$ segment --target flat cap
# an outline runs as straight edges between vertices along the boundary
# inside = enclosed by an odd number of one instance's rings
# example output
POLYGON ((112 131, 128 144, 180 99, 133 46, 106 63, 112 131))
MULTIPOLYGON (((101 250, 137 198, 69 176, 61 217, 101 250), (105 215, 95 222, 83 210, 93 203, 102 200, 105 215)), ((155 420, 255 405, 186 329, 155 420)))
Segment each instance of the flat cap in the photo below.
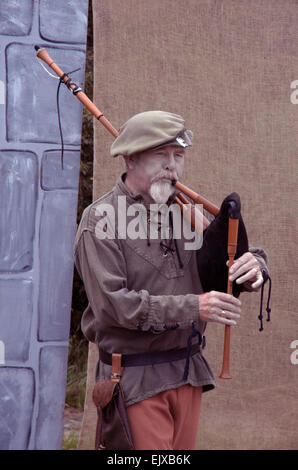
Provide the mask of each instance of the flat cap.
POLYGON ((111 147, 110 152, 113 157, 120 155, 125 156, 167 145, 180 145, 184 147, 192 146, 192 131, 186 129, 184 119, 179 115, 163 111, 157 110, 155 111, 148 111, 137 114, 132 117, 121 126, 118 137, 116 138, 111 147))

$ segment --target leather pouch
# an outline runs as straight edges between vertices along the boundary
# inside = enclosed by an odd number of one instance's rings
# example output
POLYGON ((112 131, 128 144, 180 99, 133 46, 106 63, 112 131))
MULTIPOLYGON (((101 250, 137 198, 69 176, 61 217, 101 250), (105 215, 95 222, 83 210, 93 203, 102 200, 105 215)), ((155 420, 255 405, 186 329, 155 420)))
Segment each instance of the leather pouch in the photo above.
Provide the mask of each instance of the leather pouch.
POLYGON ((113 372, 111 380, 101 379, 95 384, 93 391, 93 401, 97 409, 98 416, 96 433, 95 446, 95 450, 133 450, 134 448, 127 418, 123 392, 120 382, 120 375, 114 373, 113 372))

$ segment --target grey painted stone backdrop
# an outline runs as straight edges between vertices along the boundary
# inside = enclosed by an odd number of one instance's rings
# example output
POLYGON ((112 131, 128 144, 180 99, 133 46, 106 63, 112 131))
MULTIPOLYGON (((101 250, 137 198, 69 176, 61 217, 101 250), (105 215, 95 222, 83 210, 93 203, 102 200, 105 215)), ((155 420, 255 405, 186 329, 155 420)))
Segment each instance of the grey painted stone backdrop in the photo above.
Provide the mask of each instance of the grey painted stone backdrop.
POLYGON ((0 449, 60 449, 62 442, 63 421, 73 270, 73 244, 76 228, 77 195, 79 174, 82 107, 64 85, 60 92, 61 113, 65 150, 63 171, 60 162, 60 140, 56 110, 56 92, 58 81, 51 77, 42 69, 35 56, 34 44, 38 44, 46 48, 56 63, 66 72, 81 67, 72 77, 77 84, 83 85, 84 79, 88 0, 69 0, 65 3, 58 0, 0 0, 0 250, 0 449))

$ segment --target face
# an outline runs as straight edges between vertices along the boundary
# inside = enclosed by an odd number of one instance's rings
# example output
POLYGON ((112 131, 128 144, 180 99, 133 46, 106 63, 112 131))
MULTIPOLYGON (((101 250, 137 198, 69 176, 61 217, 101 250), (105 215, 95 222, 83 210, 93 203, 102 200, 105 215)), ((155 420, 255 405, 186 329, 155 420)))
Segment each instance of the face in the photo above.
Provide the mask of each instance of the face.
POLYGON ((126 182, 130 188, 134 192, 142 194, 146 202, 166 203, 168 199, 175 189, 172 184, 173 179, 181 179, 183 173, 184 163, 184 156, 185 152, 184 147, 178 146, 166 146, 159 149, 151 150, 128 157, 128 173, 126 182))

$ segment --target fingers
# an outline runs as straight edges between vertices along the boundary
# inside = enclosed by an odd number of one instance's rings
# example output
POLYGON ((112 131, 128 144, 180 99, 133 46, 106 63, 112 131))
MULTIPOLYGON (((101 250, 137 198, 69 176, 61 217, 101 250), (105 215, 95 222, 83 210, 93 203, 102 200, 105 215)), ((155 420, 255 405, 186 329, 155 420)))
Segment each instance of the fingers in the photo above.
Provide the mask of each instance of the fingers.
POLYGON ((256 260, 254 256, 249 252, 247 252, 238 258, 239 259, 234 260, 234 262, 231 268, 230 267, 230 272, 234 272, 244 264, 252 259, 254 259, 256 260))
POLYGON ((216 306, 223 310, 226 310, 231 311, 235 313, 240 313, 241 311, 241 301, 237 298, 230 294, 222 292, 216 291, 211 291, 210 294, 212 294, 214 298, 213 302, 216 303, 216 306))
POLYGON ((246 281, 250 280, 254 280, 256 277, 258 273, 258 272, 257 268, 252 268, 245 274, 244 275, 237 278, 236 281, 237 284, 240 284, 246 281))
POLYGON ((219 313, 223 311, 226 312, 231 312, 229 313, 240 315, 241 313, 241 307, 242 306, 229 303, 224 302, 220 302, 219 304, 218 302, 218 308, 216 309, 221 311, 219 313))
POLYGON ((236 321, 238 321, 240 317, 241 309, 241 304, 240 300, 236 298, 229 294, 221 292, 215 291, 211 291, 211 292, 199 295, 199 313, 201 321, 212 322, 216 322, 228 325, 236 325, 236 321))
POLYGON ((236 326, 237 324, 238 323, 234 320, 219 316, 218 316, 216 320, 214 320, 215 322, 220 323, 226 325, 232 326, 236 326))
POLYGON ((263 276, 261 272, 260 271, 257 275, 257 281, 254 282, 251 287, 253 288, 257 288, 261 286, 263 282, 264 281, 263 276))
POLYGON ((236 284, 241 284, 246 281, 253 281, 257 285, 254 287, 259 287, 262 282, 261 280, 262 276, 259 263, 252 253, 247 252, 235 261, 229 270, 229 279, 232 281, 236 280, 236 284))
POLYGON ((256 259, 252 259, 251 257, 245 257, 246 254, 241 257, 235 261, 231 268, 229 270, 229 278, 232 282, 233 281, 241 275, 245 273, 249 270, 257 267, 257 263, 256 259))
POLYGON ((237 324, 236 320, 240 319, 240 314, 236 314, 236 313, 225 310, 222 310, 217 317, 217 322, 229 325, 235 325, 237 324))

